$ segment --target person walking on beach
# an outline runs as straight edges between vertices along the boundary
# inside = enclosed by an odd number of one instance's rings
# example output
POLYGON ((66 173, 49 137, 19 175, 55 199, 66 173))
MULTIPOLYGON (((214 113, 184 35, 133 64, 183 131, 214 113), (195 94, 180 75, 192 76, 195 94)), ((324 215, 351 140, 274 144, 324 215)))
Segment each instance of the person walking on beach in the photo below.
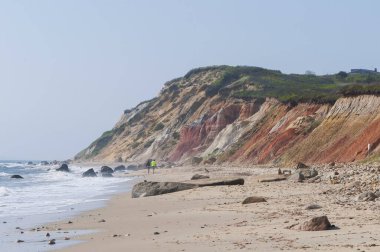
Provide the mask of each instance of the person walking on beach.
POLYGON ((152 167, 153 173, 153 175, 156 167, 157 167, 157 163, 155 159, 154 158, 151 162, 150 166, 152 167))
POLYGON ((148 159, 146 165, 145 165, 148 171, 148 175, 150 172, 150 171, 152 159, 148 159))

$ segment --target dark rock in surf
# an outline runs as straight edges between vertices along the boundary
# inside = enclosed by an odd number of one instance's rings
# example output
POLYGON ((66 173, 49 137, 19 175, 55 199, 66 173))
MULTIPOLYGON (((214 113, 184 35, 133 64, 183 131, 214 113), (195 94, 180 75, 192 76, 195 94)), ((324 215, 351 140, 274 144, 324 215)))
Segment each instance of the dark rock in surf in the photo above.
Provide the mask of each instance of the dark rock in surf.
POLYGON ((97 176, 93 168, 89 169, 87 171, 82 174, 82 177, 97 177, 97 176))
POLYGON ((24 178, 20 175, 12 175, 11 178, 14 179, 22 179, 24 178))
POLYGON ((65 172, 70 172, 70 171, 67 164, 63 164, 59 167, 61 168, 56 169, 56 171, 65 172))
POLYGON ((114 172, 121 171, 125 171, 126 169, 127 168, 123 165, 120 165, 114 168, 114 172))
POLYGON ((101 170, 100 172, 103 173, 109 173, 111 174, 115 171, 113 169, 108 166, 103 166, 102 165, 101 170))
POLYGON ((102 177, 113 177, 112 173, 101 173, 102 175, 102 177))

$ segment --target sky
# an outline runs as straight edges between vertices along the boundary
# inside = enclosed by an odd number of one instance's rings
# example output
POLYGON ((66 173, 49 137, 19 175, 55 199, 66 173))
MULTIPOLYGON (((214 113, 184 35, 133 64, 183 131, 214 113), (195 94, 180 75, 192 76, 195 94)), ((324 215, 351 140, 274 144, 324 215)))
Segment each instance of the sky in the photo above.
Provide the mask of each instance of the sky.
POLYGON ((71 158, 78 152, 86 147, 104 132, 111 129, 125 110, 157 95, 164 82, 183 75, 193 68, 211 65, 248 65, 280 70, 286 73, 303 73, 309 69, 318 74, 335 73, 341 70, 348 71, 352 68, 380 68, 380 35, 379 31, 380 17, 380 1, 320 0, 311 1, 297 0, 268 0, 264 1, 244 0, 191 0, 186 1, 108 0, 0 0, 0 159, 59 160, 71 158))

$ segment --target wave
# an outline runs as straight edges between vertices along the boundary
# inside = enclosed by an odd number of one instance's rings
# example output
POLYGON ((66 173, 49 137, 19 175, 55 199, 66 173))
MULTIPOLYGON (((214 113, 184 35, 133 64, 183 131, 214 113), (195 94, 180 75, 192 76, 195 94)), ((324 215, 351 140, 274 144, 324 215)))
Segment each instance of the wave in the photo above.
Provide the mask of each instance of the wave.
POLYGON ((0 197, 9 196, 11 194, 11 190, 9 188, 5 187, 2 187, 1 185, 0 190, 0 197))

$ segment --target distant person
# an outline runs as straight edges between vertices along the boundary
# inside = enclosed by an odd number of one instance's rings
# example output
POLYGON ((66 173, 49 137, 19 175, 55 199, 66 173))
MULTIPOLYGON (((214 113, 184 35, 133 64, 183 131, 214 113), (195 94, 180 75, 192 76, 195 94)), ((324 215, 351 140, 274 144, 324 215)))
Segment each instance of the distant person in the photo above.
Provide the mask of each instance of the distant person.
POLYGON ((150 166, 152 167, 153 173, 153 175, 156 167, 157 167, 157 163, 156 160, 153 159, 151 162, 150 166))
POLYGON ((153 159, 148 159, 146 165, 145 165, 148 171, 148 175, 149 174, 151 166, 152 160, 153 159))

